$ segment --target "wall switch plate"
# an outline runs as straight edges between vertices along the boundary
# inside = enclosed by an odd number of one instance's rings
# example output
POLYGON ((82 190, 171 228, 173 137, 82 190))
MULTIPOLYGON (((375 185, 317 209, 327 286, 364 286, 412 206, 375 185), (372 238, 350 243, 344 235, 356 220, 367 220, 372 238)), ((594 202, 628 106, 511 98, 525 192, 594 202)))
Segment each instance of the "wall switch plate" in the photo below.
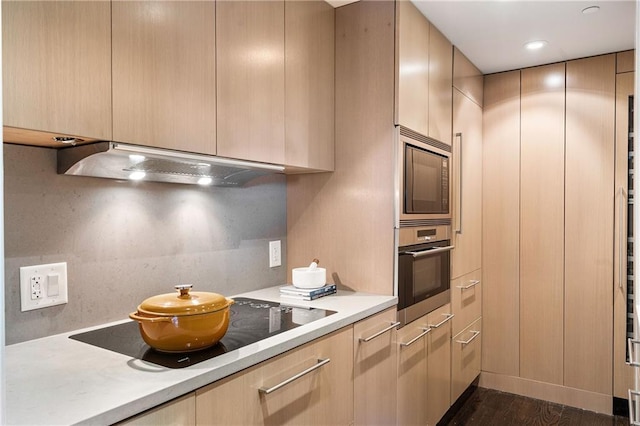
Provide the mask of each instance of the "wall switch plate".
POLYGON ((282 262, 281 261, 281 240, 275 241, 269 241, 269 267, 271 268, 281 266, 282 262))
POLYGON ((20 268, 21 310, 21 312, 48 307, 68 303, 67 284, 67 266, 66 262, 59 263, 29 266, 20 268))

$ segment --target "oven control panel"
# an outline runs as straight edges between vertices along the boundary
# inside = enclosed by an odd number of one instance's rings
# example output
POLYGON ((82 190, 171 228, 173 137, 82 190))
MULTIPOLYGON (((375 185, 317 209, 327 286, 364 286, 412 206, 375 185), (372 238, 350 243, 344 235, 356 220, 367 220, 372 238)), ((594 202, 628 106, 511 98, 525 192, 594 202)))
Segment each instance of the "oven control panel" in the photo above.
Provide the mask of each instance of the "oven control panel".
POLYGON ((407 246, 416 244, 441 241, 450 239, 451 231, 451 226, 447 225, 440 225, 436 226, 403 227, 399 229, 399 247, 407 246))

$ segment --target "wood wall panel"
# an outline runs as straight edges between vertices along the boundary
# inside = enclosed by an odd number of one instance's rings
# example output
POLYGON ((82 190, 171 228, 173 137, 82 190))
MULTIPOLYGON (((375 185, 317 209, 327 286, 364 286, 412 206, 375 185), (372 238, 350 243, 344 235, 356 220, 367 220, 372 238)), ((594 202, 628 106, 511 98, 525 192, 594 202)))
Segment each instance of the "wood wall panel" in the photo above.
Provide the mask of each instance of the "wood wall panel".
POLYGON ((613 271, 614 151, 615 129, 615 54, 611 54, 567 62, 566 120, 565 243, 565 295, 564 382, 565 386, 612 395, 613 271))
POLYGON ((519 372, 519 208, 520 109, 520 71, 485 76, 483 119, 483 211, 482 215, 483 231, 482 251, 483 277, 483 320, 484 326, 482 366, 483 371, 518 376, 519 372))
POLYGON ((525 69, 521 72, 521 96, 520 221, 520 377, 558 384, 563 383, 564 257, 564 154, 565 63, 525 69))

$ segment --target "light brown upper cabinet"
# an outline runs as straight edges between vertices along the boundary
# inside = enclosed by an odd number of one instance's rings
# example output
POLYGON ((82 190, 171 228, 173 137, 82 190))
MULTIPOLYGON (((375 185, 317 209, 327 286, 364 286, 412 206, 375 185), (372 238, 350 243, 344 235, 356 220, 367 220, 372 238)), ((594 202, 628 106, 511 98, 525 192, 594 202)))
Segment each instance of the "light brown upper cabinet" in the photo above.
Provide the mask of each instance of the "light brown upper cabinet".
POLYGON ((566 75, 566 148, 565 183, 565 221, 564 372, 564 386, 610 395, 612 391, 613 277, 614 179, 615 103, 615 54, 611 54, 567 62, 566 75))
POLYGON ((563 356, 564 232, 564 173, 565 151, 564 137, 565 125, 565 63, 548 65, 521 70, 520 204, 520 377, 561 385, 563 381, 563 356))
POLYGON ((453 49, 452 45, 435 26, 433 26, 411 2, 396 2, 396 38, 397 42, 396 65, 396 106, 395 117, 396 123, 424 135, 445 143, 451 146, 453 49))
POLYGON ((285 164, 289 166, 330 171, 334 169, 334 109, 335 15, 334 8, 325 1, 307 1, 287 0, 285 4, 285 164))
POLYGON ((114 1, 112 5, 113 27, 113 139, 117 141, 209 154, 216 154, 216 127, 215 2, 147 1, 114 1))
POLYGON ((4 126, 98 139, 111 139, 111 3, 107 1, 3 1, 2 5, 3 53, 3 114, 4 126))
POLYGON ((450 145, 452 140, 452 110, 453 48, 451 42, 434 26, 430 24, 429 47, 429 133, 427 136, 450 145))
POLYGON ((476 66, 470 61, 464 55, 460 50, 454 47, 453 56, 453 87, 477 104, 483 107, 484 91, 484 76, 476 66))
POLYGON ((217 75, 217 151, 220 156, 280 164, 285 163, 285 59, 284 1, 222 1, 216 3, 217 75))
MULTIPOLYGON (((481 268, 482 186, 482 107, 472 99, 468 97, 456 87, 453 91, 454 172, 453 185, 453 208, 454 226, 453 241, 455 248, 451 253, 451 278, 455 279, 461 276, 472 272, 481 268)), ((454 69, 456 74, 462 74, 463 70, 475 67, 460 53, 456 58, 454 69)), ((482 74, 475 68, 475 77, 482 82, 482 74)), ((483 89, 480 84, 480 94, 483 89)))
POLYGON ((429 135, 429 97, 429 32, 430 26, 429 22, 413 3, 408 1, 396 1, 397 62, 396 83, 398 88, 397 92, 396 123, 402 125, 423 135, 429 135))

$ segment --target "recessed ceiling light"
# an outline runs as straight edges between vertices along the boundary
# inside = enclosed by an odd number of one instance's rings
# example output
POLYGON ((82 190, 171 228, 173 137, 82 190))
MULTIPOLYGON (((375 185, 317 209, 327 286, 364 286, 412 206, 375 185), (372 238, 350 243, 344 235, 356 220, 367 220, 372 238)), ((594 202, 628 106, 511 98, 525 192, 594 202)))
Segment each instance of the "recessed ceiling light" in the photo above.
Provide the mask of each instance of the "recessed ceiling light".
POLYGON ((582 13, 585 14, 592 14, 597 12, 601 9, 600 8, 599 6, 591 6, 584 9, 582 9, 582 13))
POLYGON ((537 50, 542 48, 548 44, 547 41, 541 40, 535 40, 537 41, 532 41, 525 43, 524 47, 528 50, 537 50))

